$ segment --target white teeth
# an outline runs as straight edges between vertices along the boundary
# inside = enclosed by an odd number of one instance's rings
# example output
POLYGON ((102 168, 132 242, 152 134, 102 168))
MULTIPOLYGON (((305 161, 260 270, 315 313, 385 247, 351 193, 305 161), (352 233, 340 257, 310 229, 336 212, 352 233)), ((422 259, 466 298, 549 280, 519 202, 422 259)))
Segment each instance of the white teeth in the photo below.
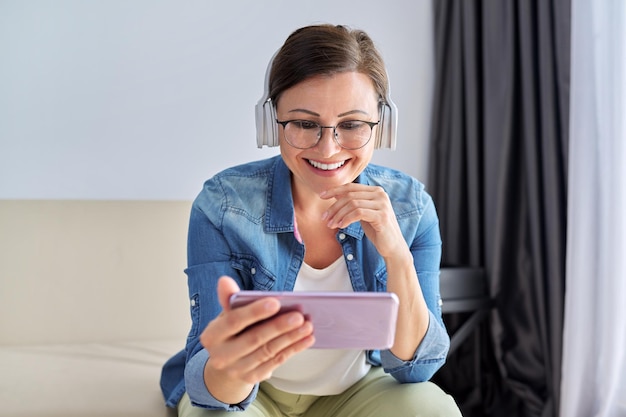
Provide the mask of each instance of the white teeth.
POLYGON ((309 163, 313 166, 318 169, 325 170, 334 170, 339 168, 345 164, 345 161, 337 162, 339 163, 329 164, 319 163, 319 162, 312 160, 308 160, 309 163))

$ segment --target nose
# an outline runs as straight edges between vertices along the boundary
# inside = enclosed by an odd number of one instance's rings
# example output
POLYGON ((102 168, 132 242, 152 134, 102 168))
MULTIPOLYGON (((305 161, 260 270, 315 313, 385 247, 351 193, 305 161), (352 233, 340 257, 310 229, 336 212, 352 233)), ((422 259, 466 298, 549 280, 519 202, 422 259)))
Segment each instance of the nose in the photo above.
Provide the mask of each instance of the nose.
POLYGON ((319 152, 324 156, 329 156, 333 155, 341 150, 341 148, 338 144, 335 137, 335 127, 331 126, 321 126, 321 136, 316 146, 319 152))

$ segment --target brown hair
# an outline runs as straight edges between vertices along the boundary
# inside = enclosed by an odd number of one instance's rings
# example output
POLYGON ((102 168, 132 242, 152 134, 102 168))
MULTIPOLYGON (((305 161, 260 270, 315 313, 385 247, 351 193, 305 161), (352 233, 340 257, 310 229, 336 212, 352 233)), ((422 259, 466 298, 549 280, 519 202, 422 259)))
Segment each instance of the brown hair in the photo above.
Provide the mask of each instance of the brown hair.
POLYGON ((388 79, 383 60, 370 37, 363 30, 352 30, 346 27, 339 25, 324 24, 304 27, 292 32, 274 58, 271 69, 269 83, 270 97, 275 104, 284 91, 311 77, 321 75, 332 75, 344 72, 354 71, 362 73, 370 77, 378 94, 383 102, 387 95, 388 87, 388 79))

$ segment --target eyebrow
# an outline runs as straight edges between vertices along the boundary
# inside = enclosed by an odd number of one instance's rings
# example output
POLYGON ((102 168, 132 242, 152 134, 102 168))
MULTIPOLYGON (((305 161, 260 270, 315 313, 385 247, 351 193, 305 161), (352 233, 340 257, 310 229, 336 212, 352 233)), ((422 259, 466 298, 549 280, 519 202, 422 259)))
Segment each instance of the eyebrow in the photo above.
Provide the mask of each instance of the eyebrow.
MULTIPOLYGON (((370 114, 363 110, 354 109, 356 110, 352 110, 340 114, 336 117, 342 117, 353 114, 359 114, 368 115, 370 114)), ((298 112, 300 112, 308 114, 313 116, 320 117, 320 114, 317 113, 306 109, 301 109, 297 108, 295 109, 289 110, 289 113, 298 112)))

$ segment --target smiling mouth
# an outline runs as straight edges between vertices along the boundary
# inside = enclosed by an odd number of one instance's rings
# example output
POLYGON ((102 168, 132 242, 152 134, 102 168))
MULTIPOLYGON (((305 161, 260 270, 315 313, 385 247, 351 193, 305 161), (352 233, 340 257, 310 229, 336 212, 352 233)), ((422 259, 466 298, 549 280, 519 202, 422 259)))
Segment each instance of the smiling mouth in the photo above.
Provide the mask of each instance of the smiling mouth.
POLYGON ((340 162, 330 164, 326 164, 322 163, 312 160, 308 159, 310 160, 307 160, 310 165, 318 169, 326 171, 336 170, 344 165, 346 161, 345 160, 340 162))

